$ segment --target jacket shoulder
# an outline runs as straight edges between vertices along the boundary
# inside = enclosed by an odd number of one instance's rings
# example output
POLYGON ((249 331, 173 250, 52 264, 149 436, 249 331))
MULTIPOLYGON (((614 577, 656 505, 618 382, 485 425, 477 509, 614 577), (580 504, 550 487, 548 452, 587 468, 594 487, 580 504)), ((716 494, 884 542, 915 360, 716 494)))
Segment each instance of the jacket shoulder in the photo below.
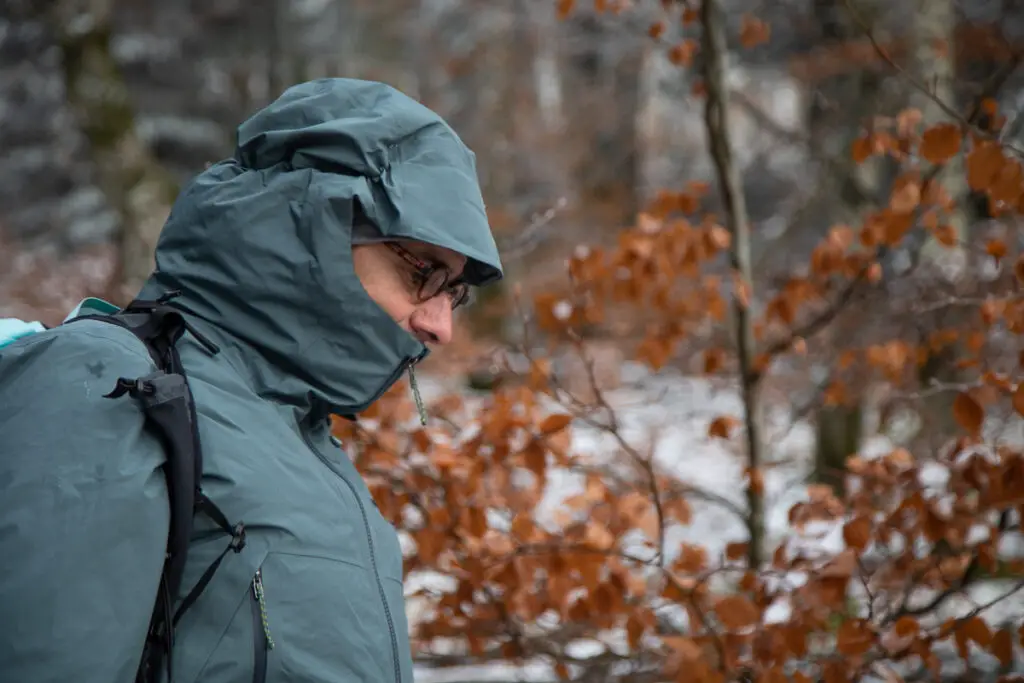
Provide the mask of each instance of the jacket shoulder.
POLYGON ((82 467, 89 460, 115 459, 116 452, 128 459, 133 456, 132 450, 147 440, 144 435, 145 416, 134 400, 106 398, 121 377, 136 378, 154 372, 155 366, 143 344, 128 330, 100 321, 82 320, 41 332, 16 341, 0 350, 0 431, 4 436, 2 452, 15 461, 24 460, 40 465, 52 457, 54 466, 82 467), (68 437, 73 436, 78 446, 69 451, 68 437))
POLYGON ((95 320, 83 320, 68 323, 21 338, 0 349, 0 392, 7 393, 6 381, 19 380, 24 375, 46 374, 52 378, 51 384, 61 384, 61 379, 79 375, 102 376, 108 368, 126 372, 148 373, 156 368, 144 346, 130 331, 113 324, 95 320), (58 377, 56 372, 67 373, 58 377))

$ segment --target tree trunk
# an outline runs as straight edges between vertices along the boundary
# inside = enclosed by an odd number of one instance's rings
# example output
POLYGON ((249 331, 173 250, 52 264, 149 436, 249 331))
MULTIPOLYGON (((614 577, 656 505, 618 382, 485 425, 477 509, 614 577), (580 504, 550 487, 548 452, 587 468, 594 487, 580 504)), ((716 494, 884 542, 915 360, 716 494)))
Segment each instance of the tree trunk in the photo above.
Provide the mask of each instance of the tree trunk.
POLYGON ((128 90, 110 51, 112 0, 62 0, 52 5, 50 18, 60 44, 68 99, 89 141, 93 158, 99 173, 100 184, 121 219, 118 237, 119 263, 108 297, 121 304, 135 294, 152 270, 155 246, 178 188, 173 180, 155 160, 150 151, 135 132, 134 113, 128 90))
MULTIPOLYGON (((922 111, 922 126, 927 127, 950 119, 938 102, 942 102, 959 112, 960 108, 955 90, 956 64, 955 30, 957 19, 954 0, 928 0, 914 14, 914 24, 912 30, 912 51, 908 71, 929 93, 922 92, 919 88, 911 88, 909 105, 922 111)), ((956 204, 956 208, 948 214, 948 219, 960 241, 965 238, 968 218, 963 208, 968 192, 962 152, 946 163, 933 182, 942 184, 956 204)), ((929 235, 921 257, 934 264, 951 261, 951 265, 964 264, 966 253, 962 246, 946 247, 929 235)))
MULTIPOLYGON (((886 160, 874 157, 861 164, 854 163, 849 151, 867 118, 884 110, 883 76, 871 69, 849 71, 829 78, 820 84, 819 96, 812 99, 810 115, 811 138, 818 155, 827 161, 816 196, 820 224, 828 228, 836 224, 859 225, 867 212, 876 207, 882 195, 887 173, 886 160)), ((852 387, 851 403, 841 405, 822 405, 817 409, 816 442, 813 480, 833 487, 837 494, 842 494, 846 459, 860 449, 864 404, 863 393, 866 387, 852 387)), ((850 0, 857 18, 847 9, 846 0, 831 0, 814 4, 825 50, 863 37, 864 28, 859 22, 873 22, 878 13, 880 0, 850 0)), ((838 337, 844 336, 840 330, 833 333, 838 337)))
POLYGON ((579 222, 592 236, 597 229, 607 236, 634 222, 638 208, 637 194, 639 180, 638 137, 643 51, 621 32, 636 30, 618 17, 603 16, 587 8, 582 8, 566 20, 565 30, 569 35, 563 37, 563 67, 568 125, 565 142, 570 151, 570 169, 576 188, 579 222))
POLYGON ((816 453, 814 481, 831 486, 838 497, 845 493, 845 462, 847 457, 854 454, 859 450, 862 434, 863 409, 860 405, 849 407, 823 407, 818 414, 816 428, 816 453))
MULTIPOLYGON (((957 18, 953 0, 931 0, 922 4, 914 16, 909 74, 929 93, 916 88, 910 90, 909 105, 921 111, 923 128, 949 120, 939 101, 957 110, 961 109, 954 89, 956 65, 955 27, 957 18)), ((924 288, 929 289, 928 281, 939 281, 947 285, 963 282, 968 273, 967 225, 970 219, 966 205, 968 194, 962 152, 948 161, 932 181, 942 185, 956 205, 947 215, 948 222, 953 228, 959 243, 952 247, 944 245, 930 235, 924 236, 920 256, 920 277, 925 279, 924 288)), ((921 401, 919 411, 920 425, 911 447, 922 456, 934 454, 954 433, 953 406, 954 392, 936 392, 921 401)), ((939 350, 930 350, 928 359, 918 370, 918 381, 923 388, 934 382, 949 383, 958 381, 959 374, 955 366, 959 351, 955 345, 949 345, 939 350)), ((968 322, 955 320, 959 312, 949 309, 934 312, 917 321, 922 334, 917 343, 927 346, 930 333, 944 326, 962 326, 968 322)))
MULTIPOLYGON (((750 248, 750 226, 739 168, 734 162, 730 130, 728 125, 729 95, 726 79, 729 57, 725 33, 725 17, 719 0, 704 0, 701 12, 703 35, 702 50, 704 54, 703 73, 706 86, 705 119, 709 149, 715 166, 719 192, 725 211, 726 224, 732 236, 730 251, 730 265, 738 280, 750 289, 753 284, 750 248)), ((747 491, 748 562, 751 569, 756 569, 763 558, 764 528, 762 453, 760 383, 754 373, 755 345, 751 311, 738 292, 733 292, 732 310, 740 372, 746 436, 748 476, 747 491)))

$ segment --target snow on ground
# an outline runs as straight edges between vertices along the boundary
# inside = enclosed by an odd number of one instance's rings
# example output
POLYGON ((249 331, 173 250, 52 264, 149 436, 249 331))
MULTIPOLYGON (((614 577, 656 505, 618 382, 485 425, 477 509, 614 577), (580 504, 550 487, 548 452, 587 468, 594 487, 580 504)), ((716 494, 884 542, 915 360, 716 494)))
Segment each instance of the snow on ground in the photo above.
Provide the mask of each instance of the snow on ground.
POLYGON ((532 662, 522 666, 500 663, 485 665, 472 665, 434 669, 433 668, 417 667, 415 671, 415 683, 464 683, 468 681, 483 683, 487 682, 506 683, 513 681, 525 683, 548 683, 558 680, 552 667, 542 662, 532 662))
MULTIPOLYGON (((624 369, 630 380, 629 386, 604 394, 616 411, 625 438, 642 452, 647 452, 653 437, 653 452, 658 466, 683 481, 745 508, 743 444, 737 439, 712 439, 707 436, 709 422, 718 415, 742 416, 742 405, 735 389, 714 386, 706 380, 675 375, 652 376, 633 366, 624 369)), ((832 554, 844 548, 840 524, 810 525, 798 538, 788 524, 788 509, 807 498, 805 482, 813 455, 813 429, 806 423, 791 424, 787 405, 772 408, 763 426, 767 446, 764 458, 765 509, 767 548, 773 548, 786 538, 806 549, 832 554)), ((712 558, 723 552, 728 543, 747 540, 743 521, 717 503, 693 499, 691 524, 669 529, 667 549, 678 549, 683 542, 702 545, 712 558)), ((450 681, 520 680, 524 681, 555 680, 549 666, 535 663, 523 668, 503 664, 442 670, 417 668, 417 683, 446 683, 450 681)), ((565 498, 583 491, 583 477, 562 469, 549 472, 548 488, 536 512, 539 522, 550 518, 565 498)), ((573 451, 600 460, 616 452, 612 437, 586 425, 573 426, 573 451)), ((1018 598, 990 611, 991 622, 998 623, 1010 613, 1024 613, 1024 599, 1018 598)), ((443 577, 422 574, 408 577, 407 594, 426 584, 443 590, 443 577)), ((422 378, 421 388, 427 401, 451 388, 441 378, 422 378)), ((893 447, 884 437, 874 437, 863 447, 866 457, 887 452, 893 447)), ((1004 584, 992 583, 977 587, 972 598, 982 604, 989 595, 1007 590, 1004 584)), ((921 474, 931 485, 941 485, 948 474, 940 465, 921 474)), ((971 600, 965 599, 948 604, 943 616, 961 615, 971 608, 971 600)), ((789 606, 779 602, 768 610, 773 619, 784 619, 789 606)), ((414 622, 420 610, 410 601, 410 620, 414 622)))

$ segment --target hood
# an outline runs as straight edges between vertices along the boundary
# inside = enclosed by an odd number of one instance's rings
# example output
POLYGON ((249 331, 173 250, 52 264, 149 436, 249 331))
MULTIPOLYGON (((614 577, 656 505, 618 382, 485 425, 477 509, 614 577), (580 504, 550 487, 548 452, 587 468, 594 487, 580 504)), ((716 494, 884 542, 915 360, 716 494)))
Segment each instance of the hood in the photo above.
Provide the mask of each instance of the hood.
POLYGON ((368 296, 355 274, 351 256, 351 233, 354 216, 370 220, 383 235, 428 242, 467 256, 466 278, 477 287, 500 279, 503 271, 487 219, 475 168, 475 156, 437 114, 387 85, 351 79, 322 79, 294 86, 239 127, 235 155, 208 168, 185 187, 175 203, 156 246, 156 269, 138 296, 149 299, 177 289, 176 305, 192 315, 198 327, 234 358, 260 395, 300 406, 319 404, 337 415, 363 411, 426 353, 425 346, 400 327, 368 296))

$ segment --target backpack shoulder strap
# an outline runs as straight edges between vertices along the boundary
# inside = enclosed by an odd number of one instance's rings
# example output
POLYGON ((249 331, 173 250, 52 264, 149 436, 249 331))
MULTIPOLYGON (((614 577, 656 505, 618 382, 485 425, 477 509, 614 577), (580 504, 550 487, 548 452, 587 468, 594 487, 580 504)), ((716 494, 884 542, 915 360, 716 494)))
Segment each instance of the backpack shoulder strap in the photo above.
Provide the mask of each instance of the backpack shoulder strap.
POLYGON ((160 583, 160 593, 155 604, 136 681, 140 683, 149 683, 158 679, 162 663, 166 669, 168 683, 172 679, 171 655, 174 628, 183 614, 198 598, 229 551, 241 552, 246 542, 244 524, 240 522, 232 526, 222 512, 202 491, 201 480, 203 465, 195 405, 176 344, 187 330, 212 353, 218 353, 217 347, 191 327, 180 311, 167 302, 175 293, 154 301, 135 300, 121 311, 110 314, 82 315, 66 322, 90 319, 117 325, 132 332, 145 346, 157 367, 155 372, 139 378, 119 378, 114 389, 105 397, 115 399, 128 395, 142 406, 148 428, 160 439, 166 453, 164 472, 167 482, 171 513, 166 556, 160 583), (179 594, 194 524, 194 515, 202 511, 232 540, 172 613, 173 604, 179 594))

